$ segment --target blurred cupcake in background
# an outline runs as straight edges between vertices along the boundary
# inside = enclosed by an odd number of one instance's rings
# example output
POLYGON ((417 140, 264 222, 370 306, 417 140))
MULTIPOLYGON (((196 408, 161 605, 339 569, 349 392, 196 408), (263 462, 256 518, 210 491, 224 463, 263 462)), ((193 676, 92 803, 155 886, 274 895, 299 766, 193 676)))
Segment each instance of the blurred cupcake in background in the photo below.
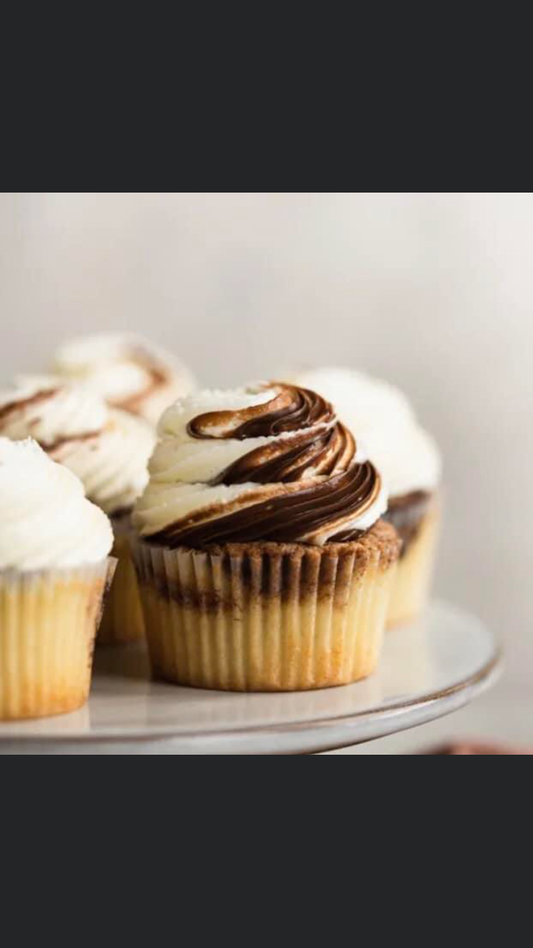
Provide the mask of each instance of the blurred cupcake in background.
POLYGON ((119 561, 114 584, 98 636, 98 642, 109 644, 137 641, 144 637, 144 628, 136 578, 127 537, 133 504, 148 482, 147 464, 155 442, 154 430, 147 422, 118 409, 112 409, 97 395, 57 377, 22 377, 11 390, 0 391, 0 435, 15 440, 33 437, 52 459, 69 468, 83 483, 87 496, 111 518, 115 539, 113 554, 119 561))
POLYGON ((195 382, 191 372, 173 355, 161 349, 139 335, 122 333, 90 334, 71 340, 62 345, 56 353, 53 368, 54 373, 83 385, 102 397, 111 406, 141 417, 155 426, 164 410, 178 398, 193 390, 195 382))
POLYGON ((368 455, 382 473, 389 495, 388 511, 385 516, 395 527, 402 541, 402 549, 389 609, 388 624, 394 625, 416 617, 423 609, 428 599, 436 551, 440 513, 441 456, 435 439, 419 425, 409 400, 399 389, 386 382, 347 368, 321 368, 299 372, 291 377, 297 384, 317 389, 334 403, 342 421, 356 432, 368 455))
POLYGON ((0 720, 47 716, 71 711, 84 704, 89 694, 94 641, 106 586, 112 578, 112 562, 108 558, 113 540, 111 525, 103 512, 85 498, 82 484, 69 470, 52 462, 33 440, 16 442, 0 437, 0 710, 0 720))
POLYGON ((150 482, 137 504, 133 518, 139 537, 134 546, 146 623, 146 634, 153 671, 167 680, 200 687, 248 691, 298 691, 353 682, 374 672, 379 659, 386 616, 400 544, 393 528, 381 519, 388 502, 378 470, 367 459, 351 433, 339 422, 331 405, 317 393, 282 383, 263 383, 231 391, 202 391, 182 399, 166 411, 159 424, 160 439, 150 463, 150 482))

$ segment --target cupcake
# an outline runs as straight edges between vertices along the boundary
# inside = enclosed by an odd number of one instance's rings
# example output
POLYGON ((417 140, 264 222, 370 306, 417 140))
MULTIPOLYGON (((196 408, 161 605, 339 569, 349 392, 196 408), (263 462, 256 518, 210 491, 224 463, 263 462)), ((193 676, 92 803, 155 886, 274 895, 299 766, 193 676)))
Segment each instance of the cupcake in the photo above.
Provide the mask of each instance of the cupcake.
POLYGON ((76 709, 84 704, 89 694, 94 640, 102 609, 104 591, 113 574, 109 555, 113 539, 109 520, 101 510, 86 499, 81 482, 67 469, 51 461, 33 440, 15 442, 0 437, 0 510, 2 525, 0 532, 0 719, 9 720, 58 714, 76 709))
POLYGON ((54 377, 21 378, 11 390, 0 392, 0 435, 16 440, 32 436, 52 459, 66 466, 78 476, 84 485, 87 496, 111 518, 115 539, 113 555, 119 560, 115 578, 98 636, 99 643, 116 644, 142 640, 144 636, 143 620, 136 578, 127 537, 133 504, 148 481, 147 464, 155 441, 153 430, 146 422, 118 409, 111 409, 98 395, 54 377))
POLYGON ((402 392, 388 383, 349 369, 328 369, 324 368, 298 373, 294 379, 296 383, 317 388, 335 403, 343 422, 356 430, 370 457, 382 474, 389 494, 389 507, 385 518, 394 525, 402 541, 402 548, 389 609, 388 624, 393 625, 415 618, 423 609, 428 600, 436 551, 440 513, 439 490, 441 479, 441 456, 435 441, 419 424, 408 400, 402 392))
POLYGON ((66 343, 56 352, 54 373, 81 384, 100 395, 111 406, 140 416, 155 426, 164 409, 179 397, 189 393, 194 387, 194 377, 179 360, 155 346, 143 337, 132 334, 101 334, 82 337, 66 343))
POLYGON ((151 661, 155 675, 184 685, 240 691, 294 691, 345 684, 369 675, 376 667, 399 548, 394 528, 380 519, 388 503, 378 471, 363 455, 350 432, 338 421, 331 405, 314 392, 281 383, 265 383, 233 391, 205 391, 183 398, 165 412, 159 424, 159 441, 150 463, 150 481, 135 510, 133 521, 139 535, 134 547, 151 661))

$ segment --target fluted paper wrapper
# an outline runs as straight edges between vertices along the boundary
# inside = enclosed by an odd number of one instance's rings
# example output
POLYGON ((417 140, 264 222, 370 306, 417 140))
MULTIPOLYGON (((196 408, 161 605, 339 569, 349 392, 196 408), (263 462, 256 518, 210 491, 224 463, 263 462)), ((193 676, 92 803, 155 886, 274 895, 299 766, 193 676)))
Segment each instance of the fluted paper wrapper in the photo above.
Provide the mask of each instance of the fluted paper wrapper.
POLYGON ((387 618, 387 626, 392 627, 413 620, 423 611, 429 600, 440 531, 441 507, 440 500, 436 499, 423 517, 415 539, 410 543, 404 554, 400 557, 391 596, 387 618))
POLYGON ((112 554, 117 560, 117 566, 112 587, 107 598, 106 607, 97 637, 97 645, 121 645, 144 641, 144 622, 136 572, 132 558, 129 537, 131 528, 129 518, 111 518, 115 539, 112 554))
POLYGON ((112 580, 116 561, 110 558, 100 563, 69 569, 49 569, 25 573, 14 570, 0 571, 0 720, 8 720, 48 716, 75 710, 84 704, 89 694, 95 636, 101 617, 105 592, 112 580))
POLYGON ((384 558, 378 543, 330 544, 325 549, 297 544, 229 544, 209 553, 188 549, 167 550, 140 540, 133 545, 145 618, 146 635, 154 674, 180 684, 207 688, 243 691, 295 691, 345 684, 367 676, 375 669, 380 655, 386 613, 395 566, 395 556, 384 558))

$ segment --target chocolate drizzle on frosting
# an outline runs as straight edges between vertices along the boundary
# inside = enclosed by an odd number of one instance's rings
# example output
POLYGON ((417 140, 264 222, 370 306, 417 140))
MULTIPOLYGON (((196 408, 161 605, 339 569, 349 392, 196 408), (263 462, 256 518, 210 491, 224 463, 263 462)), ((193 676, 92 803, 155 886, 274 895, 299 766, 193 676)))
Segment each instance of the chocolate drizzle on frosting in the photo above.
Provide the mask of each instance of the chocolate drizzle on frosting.
POLYGON ((338 421, 330 403, 312 391, 281 383, 271 383, 264 388, 274 394, 269 400, 241 409, 210 412, 196 416, 187 424, 187 433, 192 439, 225 440, 269 439, 238 458, 208 482, 208 487, 246 485, 263 485, 232 496, 225 502, 206 503, 149 535, 150 541, 173 547, 184 545, 199 547, 212 543, 243 542, 262 540, 321 543, 327 540, 349 540, 361 535, 357 521, 379 500, 382 479, 369 461, 356 462, 356 445, 353 435, 338 421))
POLYGON ((83 387, 45 377, 23 377, 10 389, 0 393, 0 435, 19 441, 31 436, 51 458, 69 468, 83 483, 88 497, 109 514, 132 506, 148 481, 147 464, 155 439, 151 427, 141 420, 107 406, 103 399, 83 387))
MULTIPOLYGON (((183 521, 173 524, 150 539, 172 547, 180 545, 200 547, 208 543, 245 542, 260 540, 275 540, 279 542, 295 542, 305 536, 309 540, 325 526, 330 523, 341 523, 362 512, 374 499, 379 488, 379 476, 370 462, 352 465, 347 472, 320 482, 304 481, 300 489, 263 500, 264 494, 255 495, 257 502, 243 508, 205 520, 206 510, 200 510, 183 521)), ((329 538, 335 541, 353 539, 362 534, 360 530, 342 531, 329 538)))
POLYGON ((31 407, 32 408, 42 403, 54 398, 60 389, 57 387, 36 391, 27 397, 19 398, 0 406, 0 423, 12 415, 31 407))
POLYGON ((236 411, 222 411, 205 413, 195 418, 189 423, 188 430, 191 436, 198 438, 218 438, 242 440, 255 437, 267 437, 333 423, 335 414, 330 403, 312 391, 283 383, 272 383, 269 388, 279 389, 277 395, 267 403, 236 411))
POLYGON ((47 415, 57 399, 62 397, 66 390, 64 386, 59 386, 38 389, 30 395, 16 398, 0 407, 0 434, 15 438, 19 437, 19 433, 15 433, 10 426, 17 423, 17 418, 21 418, 22 433, 25 437, 30 435, 34 436, 44 451, 54 458, 64 450, 79 443, 96 439, 102 434, 102 428, 86 431, 80 430, 65 435, 55 436, 51 439, 45 437, 36 431, 42 420, 41 415, 47 415))
POLYGON ((340 423, 318 434, 313 431, 282 440, 277 440, 265 446, 253 450, 221 472, 211 483, 229 485, 245 483, 288 483, 300 480, 305 476, 305 472, 312 468, 315 475, 330 476, 337 470, 345 468, 355 456, 355 442, 350 432, 340 423))
POLYGON ((41 447, 55 460, 60 461, 62 452, 70 449, 74 446, 81 444, 85 442, 95 441, 102 436, 102 429, 94 431, 58 438, 52 442, 41 441, 41 447))
POLYGON ((156 363, 149 353, 139 348, 126 351, 125 355, 135 365, 139 366, 146 374, 147 378, 145 385, 135 393, 121 398, 110 398, 108 403, 122 410, 135 414, 142 414, 142 407, 145 402, 161 389, 166 387, 169 382, 169 373, 160 365, 156 363))

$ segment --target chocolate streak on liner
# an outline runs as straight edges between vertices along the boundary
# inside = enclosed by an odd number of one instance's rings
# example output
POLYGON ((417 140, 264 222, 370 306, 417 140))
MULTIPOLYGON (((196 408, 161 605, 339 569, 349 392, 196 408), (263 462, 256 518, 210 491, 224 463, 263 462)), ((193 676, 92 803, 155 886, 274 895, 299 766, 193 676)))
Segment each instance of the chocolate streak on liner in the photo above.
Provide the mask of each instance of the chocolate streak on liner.
POLYGON ((349 585, 354 573, 365 569, 366 563, 363 557, 360 566, 355 551, 347 545, 347 557, 340 557, 336 551, 330 559, 322 548, 300 545, 300 550, 306 550, 304 556, 282 554, 252 558, 244 553, 239 557, 223 555, 221 565, 222 572, 229 578, 225 593, 220 589, 202 589, 193 584, 189 586, 174 577, 155 574, 150 578, 149 587, 155 586, 160 598, 176 602, 182 606, 199 608, 207 612, 234 611, 235 603, 233 582, 237 579, 238 585, 247 590, 256 598, 301 602, 310 597, 320 600, 345 600, 349 585), (318 550, 323 557, 316 559, 308 555, 309 550, 318 550))
POLYGON ((355 576, 365 572, 371 562, 379 561, 380 567, 385 570, 396 561, 400 544, 393 527, 380 520, 357 542, 328 543, 323 546, 299 543, 255 542, 248 544, 235 543, 206 545, 201 553, 219 559, 222 571, 230 582, 218 584, 216 588, 203 588, 193 580, 188 583, 179 571, 173 576, 155 570, 149 579, 141 572, 139 579, 151 589, 154 585, 160 598, 178 603, 182 606, 198 608, 207 612, 234 611, 235 605, 234 583, 247 590, 249 595, 262 600, 270 598, 284 602, 303 602, 307 598, 345 602, 355 576))

